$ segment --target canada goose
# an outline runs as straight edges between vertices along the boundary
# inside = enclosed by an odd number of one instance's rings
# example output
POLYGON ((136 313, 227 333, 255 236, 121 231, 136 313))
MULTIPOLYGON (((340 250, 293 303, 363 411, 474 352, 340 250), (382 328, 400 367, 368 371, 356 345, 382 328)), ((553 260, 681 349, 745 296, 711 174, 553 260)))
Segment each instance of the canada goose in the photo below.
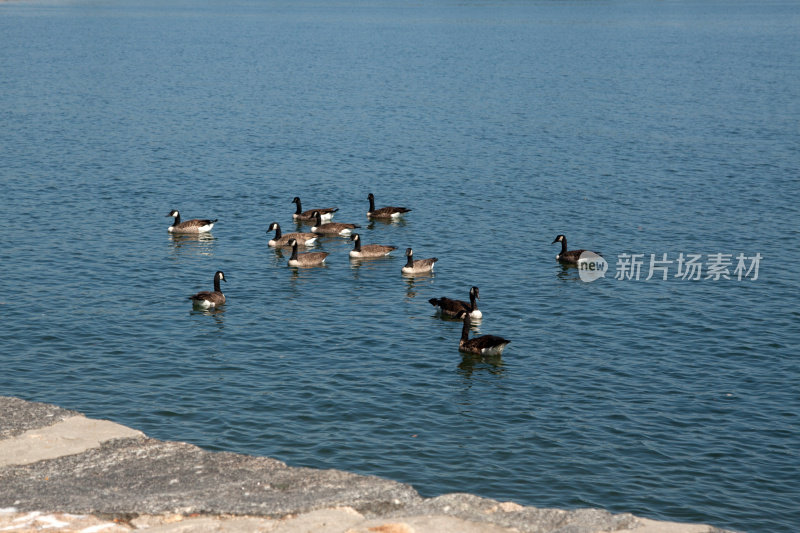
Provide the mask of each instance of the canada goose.
POLYGON ((211 220, 207 219, 193 219, 181 222, 180 214, 178 210, 172 210, 165 216, 170 217, 175 217, 172 225, 168 227, 168 231, 172 233, 182 233, 193 234, 209 232, 212 228, 214 224, 218 219, 211 220))
POLYGON ((320 211, 316 210, 314 212, 315 221, 315 225, 311 227, 311 232, 322 235, 335 235, 348 236, 352 231, 353 229, 362 227, 355 224, 327 222, 323 224, 320 211))
POLYGON ((329 254, 328 252, 309 252, 298 254, 298 243, 296 239, 290 239, 288 243, 292 248, 292 254, 287 264, 292 267, 313 266, 322 265, 329 254))
POLYGON ((462 310, 458 313, 457 318, 463 318, 463 323, 461 337, 459 343, 459 350, 465 352, 481 355, 501 355, 503 350, 511 342, 499 336, 489 335, 485 335, 469 339, 469 332, 471 325, 470 313, 462 310))
POLYGON ((377 218, 388 219, 398 217, 402 214, 411 211, 411 208, 387 206, 376 210, 375 207, 374 195, 369 192, 368 197, 370 205, 367 215, 368 218, 377 218))
MULTIPOLYGON (((567 248, 567 241, 565 235, 559 234, 551 244, 558 242, 561 242, 561 252, 556 257, 557 261, 572 264, 577 264, 582 254, 588 251, 583 249, 572 250, 568 251, 567 248)), ((591 252, 599 255, 597 252, 591 252)))
POLYGON ((296 204, 296 211, 293 215, 294 220, 313 222, 315 219, 313 215, 314 211, 319 211, 321 216, 322 220, 330 221, 334 213, 339 209, 335 207, 331 208, 313 209, 305 211, 302 211, 300 198, 295 196, 292 202, 296 204))
POLYGON ((432 258, 417 260, 413 260, 413 252, 412 248, 407 248, 406 252, 407 260, 406 266, 402 267, 401 272, 405 274, 413 274, 430 272, 434 269, 434 264, 439 258, 432 258))
POLYGON ((188 298, 193 301, 194 306, 207 309, 215 306, 224 304, 227 301, 220 289, 220 280, 225 281, 226 280, 222 271, 217 271, 214 275, 214 291, 202 291, 188 298))
POLYGON ((362 245, 360 236, 357 232, 351 235, 350 239, 355 242, 354 249, 349 252, 350 258, 376 258, 385 256, 397 248, 396 246, 392 246, 376 244, 370 244, 362 245))
POLYGON ((477 319, 482 318, 482 312, 478 309, 477 300, 479 297, 479 291, 478 287, 474 286, 469 291, 470 303, 460 300, 456 300, 445 297, 441 298, 435 298, 429 299, 429 303, 435 307, 439 308, 442 315, 453 317, 457 316, 462 311, 469 313, 472 319, 477 319))
POLYGON ((296 239, 298 243, 307 246, 313 244, 318 237, 316 234, 312 233, 295 232, 282 235, 281 229, 277 221, 270 224, 267 232, 275 230, 275 236, 267 242, 269 246, 277 247, 290 246, 289 241, 292 239, 296 239))

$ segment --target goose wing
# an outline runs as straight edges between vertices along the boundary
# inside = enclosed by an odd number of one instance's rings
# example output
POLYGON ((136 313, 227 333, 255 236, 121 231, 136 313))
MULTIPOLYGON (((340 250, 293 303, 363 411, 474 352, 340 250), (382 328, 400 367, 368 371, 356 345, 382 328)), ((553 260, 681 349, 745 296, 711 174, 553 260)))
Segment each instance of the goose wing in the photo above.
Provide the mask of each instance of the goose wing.
POLYGON ((439 259, 435 257, 433 258, 424 259, 418 260, 414 260, 413 265, 415 269, 428 268, 432 268, 434 264, 439 259))
POLYGON ((295 232, 284 235, 280 240, 280 241, 285 244, 291 239, 295 239, 300 246, 305 245, 308 241, 312 241, 318 238, 318 234, 307 232, 295 232))
POLYGON ((559 260, 564 262, 577 263, 580 257, 586 250, 580 249, 576 250, 570 250, 560 254, 559 256, 559 260))
POLYGON ((347 229, 351 229, 360 228, 360 226, 355 224, 341 223, 324 223, 311 229, 313 232, 318 234, 323 233, 338 233, 342 231, 347 229))
POLYGON ((313 265, 322 263, 326 258, 330 254, 327 252, 306 252, 308 253, 299 254, 297 259, 300 264, 305 265, 313 265))
POLYGON ((297 218, 313 220, 314 218, 314 212, 319 212, 322 216, 334 213, 338 211, 338 207, 331 207, 333 208, 312 209, 304 211, 300 215, 296 215, 297 218))
POLYGON ((392 246, 376 244, 361 245, 361 251, 362 255, 385 255, 398 248, 396 246, 392 246))
POLYGON ((225 303, 225 297, 222 292, 210 291, 201 291, 189 297, 189 299, 195 302, 200 302, 205 301, 210 302, 216 304, 221 304, 225 303))
POLYGON ((510 341, 501 337, 493 335, 484 335, 482 336, 473 338, 463 342, 461 346, 463 350, 481 354, 487 353, 496 354, 500 354, 505 347, 510 341))
POLYGON ((183 229, 198 228, 212 224, 216 223, 219 219, 212 219, 214 220, 206 219, 191 219, 182 222, 174 227, 176 228, 183 229))
POLYGON ((461 300, 456 300, 445 297, 440 298, 434 298, 429 300, 429 303, 435 307, 439 307, 442 313, 449 315, 456 316, 461 311, 470 312, 471 308, 470 304, 461 300))
POLYGON ((213 291, 201 291, 189 297, 190 300, 196 300, 196 301, 209 299, 213 291))
POLYGON ((411 211, 411 209, 405 207, 387 206, 370 212, 369 215, 370 217, 381 218, 385 218, 405 213, 411 211))

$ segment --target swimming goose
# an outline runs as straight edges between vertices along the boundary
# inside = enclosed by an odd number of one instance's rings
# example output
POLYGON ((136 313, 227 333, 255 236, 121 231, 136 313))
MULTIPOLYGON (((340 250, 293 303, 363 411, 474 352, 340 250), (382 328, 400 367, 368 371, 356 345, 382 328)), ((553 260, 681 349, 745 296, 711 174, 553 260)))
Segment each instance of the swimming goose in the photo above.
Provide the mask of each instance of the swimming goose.
POLYGON ((398 217, 402 214, 411 211, 411 208, 387 206, 376 210, 375 207, 374 195, 369 192, 368 197, 370 205, 367 215, 368 218, 376 218, 389 219, 398 217))
POLYGON ((456 318, 463 318, 463 323, 460 341, 459 342, 459 350, 465 352, 481 355, 501 355, 504 349, 510 342, 510 341, 498 336, 490 335, 485 335, 469 339, 469 332, 471 325, 470 313, 464 311, 460 311, 456 318))
POLYGON ((349 252, 350 258, 376 258, 385 256, 397 248, 396 246, 392 246, 376 244, 370 244, 362 245, 360 236, 357 232, 351 235, 350 239, 355 242, 354 249, 349 252))
POLYGON ((477 302, 479 298, 479 291, 478 287, 474 286, 469 291, 470 303, 460 300, 456 300, 445 297, 441 298, 433 298, 428 301, 432 305, 439 308, 442 315, 453 317, 457 316, 462 311, 469 313, 471 318, 476 319, 482 318, 482 312, 478 309, 477 302))
POLYGON ((313 215, 314 211, 319 211, 323 220, 329 221, 337 210, 339 209, 335 207, 331 208, 313 209, 305 211, 302 211, 300 197, 296 197, 291 201, 296 204, 296 211, 293 215, 293 219, 296 220, 313 222, 315 220, 313 215))
POLYGON ((417 260, 413 260, 413 252, 412 248, 407 248, 406 252, 407 260, 406 266, 402 267, 401 272, 405 274, 413 274, 430 272, 433 270, 435 262, 437 262, 438 258, 432 258, 417 260))
MULTIPOLYGON (((578 264, 581 254, 588 251, 583 249, 572 250, 568 251, 567 248, 567 241, 565 235, 559 234, 551 244, 558 242, 561 242, 561 252, 556 257, 557 261, 572 264, 578 264)), ((597 252, 591 252, 599 255, 597 252)))
POLYGON ((168 231, 172 233, 184 233, 193 234, 209 232, 212 228, 214 224, 218 219, 211 220, 207 219, 193 219, 181 222, 180 214, 178 210, 172 210, 165 216, 170 217, 175 217, 172 225, 168 227, 168 231))
POLYGON ((323 223, 320 211, 316 209, 313 214, 315 219, 315 225, 311 227, 311 232, 322 235, 338 235, 345 236, 350 235, 353 229, 362 227, 355 224, 327 222, 329 223, 323 223))
POLYGON ((214 291, 202 291, 188 298, 193 301, 193 306, 206 309, 224 304, 227 301, 220 289, 220 280, 225 281, 226 280, 222 271, 217 271, 214 275, 214 291))
POLYGON ((329 254, 328 252, 309 252, 298 254, 298 243, 296 239, 290 239, 288 243, 292 248, 292 254, 288 262, 289 266, 294 267, 313 266, 322 265, 329 254))
POLYGON ((282 235, 281 229, 277 221, 270 224, 267 232, 275 230, 275 236, 267 242, 269 246, 277 247, 290 246, 289 241, 292 239, 296 239, 298 243, 305 246, 312 245, 318 237, 316 234, 312 233, 295 232, 282 235))

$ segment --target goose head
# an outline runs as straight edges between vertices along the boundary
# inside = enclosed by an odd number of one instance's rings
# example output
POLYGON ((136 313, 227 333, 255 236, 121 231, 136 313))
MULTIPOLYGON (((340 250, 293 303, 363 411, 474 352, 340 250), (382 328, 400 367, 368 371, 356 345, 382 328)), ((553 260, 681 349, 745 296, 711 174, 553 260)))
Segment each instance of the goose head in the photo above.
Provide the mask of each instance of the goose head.
POLYGON ((557 243, 558 242, 562 242, 566 240, 565 236, 563 234, 559 234, 554 240, 551 244, 557 243))
POLYGON ((477 286, 473 286, 470 290, 469 294, 471 295, 469 296, 473 296, 477 299, 481 299, 479 297, 479 289, 477 286))

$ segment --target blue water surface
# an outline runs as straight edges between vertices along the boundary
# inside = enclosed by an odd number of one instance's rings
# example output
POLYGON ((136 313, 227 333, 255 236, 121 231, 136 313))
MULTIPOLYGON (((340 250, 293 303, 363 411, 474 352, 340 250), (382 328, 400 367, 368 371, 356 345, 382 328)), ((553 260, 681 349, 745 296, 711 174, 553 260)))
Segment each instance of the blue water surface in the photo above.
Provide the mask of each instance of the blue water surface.
POLYGON ((341 469, 409 482, 425 497, 456 491, 543 507, 597 507, 666 520, 709 523, 734 530, 788 532, 800 528, 800 339, 798 227, 800 178, 800 4, 792 1, 381 1, 32 1, 0 3, 0 255, 3 267, 0 394, 53 403, 138 428, 154 438, 189 441, 209 449, 268 455, 294 465, 341 469), (324 237, 314 249, 330 252, 326 267, 298 270, 287 267, 288 253, 268 248, 266 229, 273 220, 291 232, 294 195, 309 207, 338 206, 335 221, 359 223, 363 241, 399 246, 391 258, 359 263, 348 259, 349 240, 324 237), (461 323, 437 317, 429 297, 465 298, 472 285, 479 286, 484 317, 473 333, 502 335, 512 341, 500 360, 465 357, 457 349, 461 323), (570 247, 597 250, 609 261, 605 277, 589 283, 555 261, 557 234, 566 234, 570 247), (206 239, 168 235, 167 211, 220 220, 206 239), (216 312, 193 311, 187 296, 210 287, 215 270, 225 271, 228 304, 216 312), (369 191, 380 205, 407 205, 413 211, 394 224, 366 220, 369 191), (404 278, 399 272, 409 245, 417 258, 439 257, 431 276, 404 278), (677 268, 680 255, 700 254, 701 279, 684 279, 677 268), (707 275, 717 253, 727 278, 707 275), (638 276, 624 267, 629 255, 643 262, 638 276), (739 254, 749 271, 736 271, 739 254))

